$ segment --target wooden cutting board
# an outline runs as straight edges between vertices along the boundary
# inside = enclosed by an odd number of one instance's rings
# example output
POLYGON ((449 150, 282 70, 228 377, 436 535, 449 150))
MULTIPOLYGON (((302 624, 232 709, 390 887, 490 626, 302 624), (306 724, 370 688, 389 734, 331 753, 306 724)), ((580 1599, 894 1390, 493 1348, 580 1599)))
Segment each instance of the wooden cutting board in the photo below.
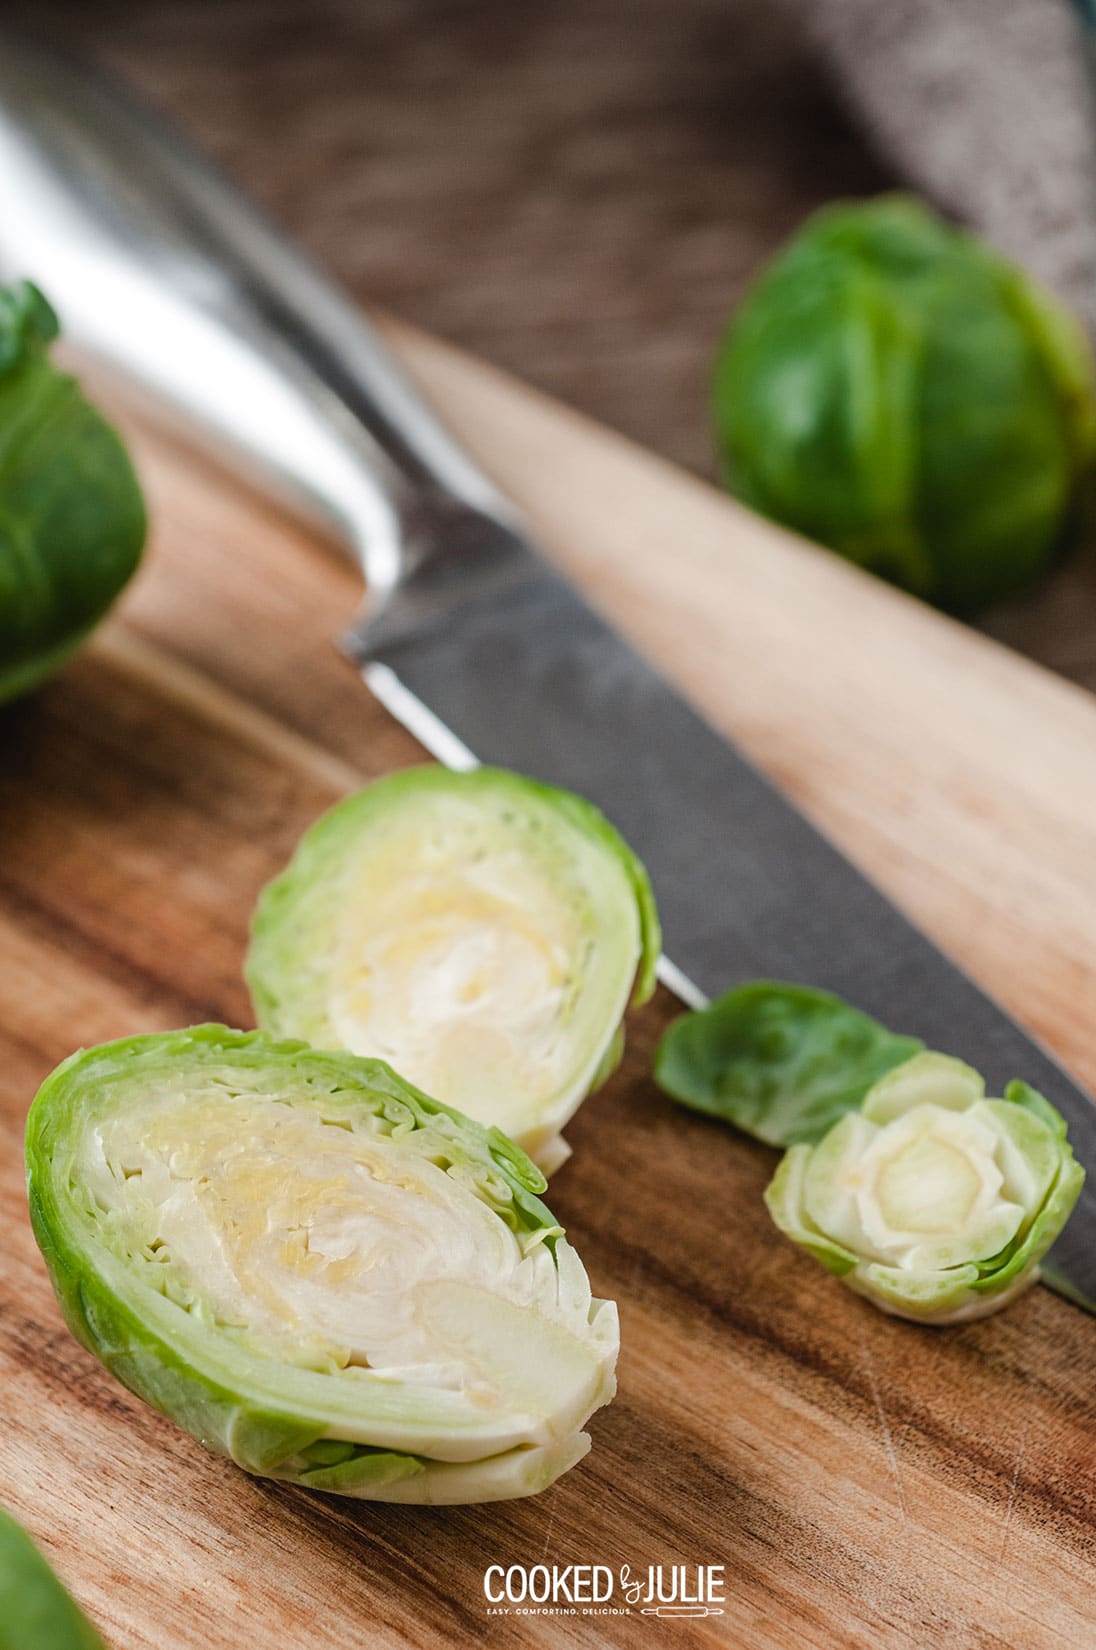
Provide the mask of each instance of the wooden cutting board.
MULTIPOLYGON (((541 1498, 487 1507, 419 1510, 351 1503, 253 1480, 200 1448, 116 1385, 65 1333, 25 1218, 20 1145, 24 1112, 44 1073, 77 1044, 209 1018, 252 1023, 240 969, 252 901, 306 825, 342 791, 423 755, 370 698, 330 642, 358 600, 357 575, 323 544, 163 437, 130 424, 155 512, 155 535, 145 569, 116 616, 60 679, 0 717, 0 1281, 0 1498, 27 1522, 118 1650, 346 1650, 355 1646, 723 1644, 745 1647, 1063 1648, 1096 1642, 1091 1562, 1096 1521, 1096 1323, 1039 1288, 1000 1318, 935 1333, 884 1319, 782 1242, 759 1204, 773 1155, 664 1101, 647 1077, 651 1046, 676 1009, 665 992, 633 1019, 626 1065, 567 1131, 575 1151, 550 1193, 600 1292, 619 1298, 623 1339, 619 1399, 595 1419, 592 1456, 541 1498), (724 1565, 725 1614, 704 1619, 487 1617, 482 1581, 487 1565, 724 1565)), ((713 491, 502 377, 422 337, 390 328, 411 370, 531 520, 562 566, 904 906, 1088 1081, 1096 1086, 1096 700, 756 520, 713 491)))

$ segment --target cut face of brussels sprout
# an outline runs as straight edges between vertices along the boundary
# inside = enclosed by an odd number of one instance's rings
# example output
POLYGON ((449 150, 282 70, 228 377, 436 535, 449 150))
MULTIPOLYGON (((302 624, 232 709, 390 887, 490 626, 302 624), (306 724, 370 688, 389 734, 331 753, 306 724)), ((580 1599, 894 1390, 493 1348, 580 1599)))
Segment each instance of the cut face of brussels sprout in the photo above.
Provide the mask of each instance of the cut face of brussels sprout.
POLYGON ((765 1196, 775 1223, 854 1289, 890 1313, 929 1323, 949 1323, 983 1316, 1005 1305, 1038 1278, 1038 1262, 1065 1225, 1084 1177, 1069 1148, 1062 1119, 1044 1099, 1024 1084, 1011 1084, 1004 1099, 986 1099, 980 1075, 954 1058, 922 1053, 891 1071, 871 1088, 860 1110, 842 1115, 816 1146, 796 1145, 789 1149, 765 1196))
POLYGON ((409 1080, 482 1122, 498 1125, 550 1170, 567 1153, 558 1131, 619 1058, 621 1021, 630 996, 649 996, 660 942, 649 885, 639 862, 599 812, 575 796, 495 769, 460 773, 424 766, 378 782, 335 807, 305 835, 289 868, 264 891, 255 915, 247 973, 260 1024, 272 1032, 384 1059, 409 1080))
POLYGON ((48 1080, 31 1111, 27 1148, 32 1220, 71 1328, 123 1381, 206 1443, 250 1470, 356 1496, 419 1502, 495 1499, 542 1489, 586 1451, 585 1420, 612 1395, 618 1329, 613 1304, 593 1300, 582 1264, 537 1196, 544 1179, 509 1141, 421 1095, 379 1063, 208 1027, 114 1044, 74 1056, 48 1080))

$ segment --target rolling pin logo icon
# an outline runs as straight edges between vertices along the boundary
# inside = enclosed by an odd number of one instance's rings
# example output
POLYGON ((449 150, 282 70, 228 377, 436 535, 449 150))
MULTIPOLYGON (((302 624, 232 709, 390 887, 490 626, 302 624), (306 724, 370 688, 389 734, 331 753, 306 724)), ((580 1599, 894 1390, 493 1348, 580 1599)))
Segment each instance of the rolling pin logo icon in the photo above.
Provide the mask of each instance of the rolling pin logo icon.
POLYGON ((641 1611, 642 1615, 656 1616, 663 1619, 686 1618, 693 1618, 724 1614, 723 1608, 704 1605, 665 1605, 652 1607, 643 1607, 641 1611))

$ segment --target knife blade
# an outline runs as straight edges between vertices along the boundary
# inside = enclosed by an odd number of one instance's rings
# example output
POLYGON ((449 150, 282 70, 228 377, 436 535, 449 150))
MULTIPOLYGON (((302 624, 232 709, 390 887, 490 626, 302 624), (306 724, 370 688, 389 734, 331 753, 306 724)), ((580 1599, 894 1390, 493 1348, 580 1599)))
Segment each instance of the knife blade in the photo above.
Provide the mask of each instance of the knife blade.
MULTIPOLYGON (((520 527, 516 513, 418 399, 363 318, 185 140, 129 95, 80 64, 7 38, 0 53, 0 271, 39 278, 74 337, 151 389, 298 506, 336 521, 365 564, 370 600, 346 643, 374 694, 440 759, 457 766, 494 762, 579 791, 601 805, 646 860, 656 889, 667 943, 661 977, 691 1004, 756 976, 800 980, 834 991, 891 1026, 971 1061, 997 1093, 1015 1075, 1042 1089, 1066 1117, 1078 1159, 1096 1165, 1096 1107, 1054 1059, 909 921, 734 747, 718 735, 557 573, 520 527)), ((1090 1182, 1051 1257, 1047 1281, 1080 1305, 1096 1302, 1096 1182, 1090 1182)))

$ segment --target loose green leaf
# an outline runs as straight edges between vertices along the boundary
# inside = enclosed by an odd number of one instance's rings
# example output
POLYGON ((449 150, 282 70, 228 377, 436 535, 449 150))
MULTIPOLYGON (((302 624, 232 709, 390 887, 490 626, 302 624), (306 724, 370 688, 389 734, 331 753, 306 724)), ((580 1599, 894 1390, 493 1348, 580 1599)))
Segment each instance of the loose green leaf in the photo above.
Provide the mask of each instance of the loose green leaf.
POLYGON ((46 1080, 30 1111, 26 1147, 31 1221, 69 1327, 118 1379, 205 1444, 252 1472, 359 1498, 438 1503, 497 1500, 536 1492, 580 1459, 590 1445, 584 1423, 613 1393, 618 1334, 615 1305, 593 1298, 584 1267, 539 1196, 545 1179, 512 1141, 419 1092, 380 1061, 318 1052, 303 1044, 207 1026, 111 1043, 73 1055, 46 1080))
POLYGON ((586 1095, 607 1077, 621 1057, 625 1007, 650 997, 660 942, 658 921, 646 870, 597 808, 571 793, 493 768, 461 773, 426 765, 385 778, 340 803, 305 833, 288 868, 264 890, 255 913, 247 973, 259 1024, 273 1033, 385 1058, 412 1081, 485 1123, 495 1123, 549 1172, 568 1154, 560 1132, 586 1095))
POLYGON ((104 1641, 68 1593, 40 1550, 12 1516, 0 1507, 0 1650, 105 1650, 104 1641))
POLYGON ((668 1029, 655 1052, 655 1079, 670 1096, 697 1110, 722 1119, 773 1146, 818 1142, 838 1117, 859 1107, 870 1087, 883 1075, 923 1047, 918 1039, 896 1035, 831 994, 806 987, 769 982, 755 982, 730 991, 703 1010, 683 1016, 668 1029))
POLYGON ((122 440, 83 395, 76 380, 53 367, 46 351, 58 333, 55 315, 37 289, 25 283, 0 291, 0 703, 28 690, 66 659, 107 610, 135 570, 145 538, 146 516, 139 486, 122 440))

